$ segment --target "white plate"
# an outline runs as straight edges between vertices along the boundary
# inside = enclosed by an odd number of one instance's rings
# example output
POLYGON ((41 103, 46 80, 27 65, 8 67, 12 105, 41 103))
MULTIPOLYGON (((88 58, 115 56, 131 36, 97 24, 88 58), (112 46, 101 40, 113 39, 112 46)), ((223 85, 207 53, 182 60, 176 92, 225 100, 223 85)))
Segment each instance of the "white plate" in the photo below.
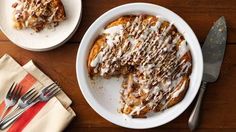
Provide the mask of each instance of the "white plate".
POLYGON ((33 51, 45 51, 53 49, 63 44, 69 39, 70 39, 75 32, 80 22, 80 20, 82 13, 82 5, 81 0, 62 0, 65 10, 67 17, 67 19, 59 24, 56 28, 50 29, 45 29, 38 33, 36 33, 31 29, 21 30, 17 30, 11 25, 13 25, 12 16, 13 8, 10 6, 17 0, 0 0, 0 25, 1 29, 6 36, 14 43, 19 46, 25 49, 33 51))
POLYGON ((203 63, 202 54, 199 43, 194 33, 189 26, 183 19, 173 12, 163 7, 156 5, 144 3, 133 3, 120 6, 110 10, 98 18, 90 27, 85 34, 80 44, 80 47, 78 51, 76 63, 76 67, 77 77, 82 93, 89 104, 96 112, 104 118, 113 123, 124 127, 131 128, 140 129, 156 127, 164 124, 174 119, 182 113, 190 104, 192 102, 198 91, 202 77, 203 69, 203 63), (119 100, 120 96, 119 92, 121 85, 122 79, 113 78, 108 80, 99 78, 96 78, 95 81, 91 81, 88 75, 87 68, 87 59, 89 51, 93 42, 106 25, 113 20, 123 15, 127 15, 128 14, 148 14, 161 16, 174 23, 174 24, 183 35, 189 44, 193 60, 193 66, 192 73, 190 77, 191 80, 189 88, 183 100, 174 106, 162 112, 157 113, 152 116, 145 119, 134 119, 128 118, 117 112, 117 108, 119 107, 119 100))

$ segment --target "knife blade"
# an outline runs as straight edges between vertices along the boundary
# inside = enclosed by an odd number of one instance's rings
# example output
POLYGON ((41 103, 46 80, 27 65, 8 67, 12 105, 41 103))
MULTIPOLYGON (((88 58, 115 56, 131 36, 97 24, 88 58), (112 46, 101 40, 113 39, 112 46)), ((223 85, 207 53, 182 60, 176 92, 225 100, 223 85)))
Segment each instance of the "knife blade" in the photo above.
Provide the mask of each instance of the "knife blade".
POLYGON ((196 105, 195 106, 192 113, 191 114, 188 123, 189 128, 193 131, 194 130, 195 130, 198 125, 199 121, 200 105, 201 107, 202 98, 204 94, 206 87, 207 83, 211 83, 216 81, 218 78, 220 71, 221 65, 223 61, 226 43, 227 35, 227 30, 225 18, 222 16, 216 21, 209 32, 205 41, 202 48, 203 58, 204 64, 203 77, 201 86, 199 90, 199 94, 196 105))

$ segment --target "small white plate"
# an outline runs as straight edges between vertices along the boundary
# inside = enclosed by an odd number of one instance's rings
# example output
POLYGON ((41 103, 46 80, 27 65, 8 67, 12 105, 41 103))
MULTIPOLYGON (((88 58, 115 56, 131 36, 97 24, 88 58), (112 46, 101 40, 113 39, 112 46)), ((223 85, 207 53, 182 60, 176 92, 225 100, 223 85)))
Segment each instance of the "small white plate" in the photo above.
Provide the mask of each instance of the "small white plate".
POLYGON ((58 26, 52 29, 45 29, 38 33, 36 33, 31 29, 16 30, 13 26, 12 16, 13 8, 10 6, 17 0, 0 0, 0 26, 2 31, 12 42, 21 47, 28 50, 35 51, 47 51, 55 48, 63 44, 72 37, 79 25, 82 13, 82 5, 81 0, 62 0, 65 10, 67 19, 59 24, 58 26))
POLYGON ((77 78, 82 92, 86 100, 93 109, 100 115, 104 118, 113 123, 124 127, 131 128, 140 129, 156 127, 164 124, 174 119, 182 113, 190 104, 193 100, 197 93, 201 82, 203 70, 203 63, 202 54, 199 43, 194 33, 187 23, 183 19, 173 12, 163 7, 156 5, 144 3, 133 3, 120 6, 110 10, 98 18, 90 27, 85 34, 80 44, 77 56, 76 65, 77 78), (128 118, 117 112, 119 106, 119 102, 120 96, 119 91, 121 87, 122 78, 118 78, 106 79, 98 78, 91 80, 88 75, 87 65, 87 59, 89 52, 90 48, 94 41, 108 23, 121 16, 130 14, 146 14, 162 16, 174 24, 183 35, 189 44, 192 56, 193 62, 193 66, 192 73, 190 77, 190 85, 188 90, 183 100, 174 106, 162 112, 156 113, 150 117, 143 119, 134 119, 128 118))

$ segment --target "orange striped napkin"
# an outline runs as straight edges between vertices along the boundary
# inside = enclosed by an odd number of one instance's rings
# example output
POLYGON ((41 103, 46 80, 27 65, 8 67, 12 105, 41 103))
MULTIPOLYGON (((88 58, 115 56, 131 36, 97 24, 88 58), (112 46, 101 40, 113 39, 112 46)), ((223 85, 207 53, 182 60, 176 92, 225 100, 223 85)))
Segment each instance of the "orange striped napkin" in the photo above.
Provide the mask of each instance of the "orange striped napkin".
MULTIPOLYGON (((42 102, 38 103, 23 113, 21 117, 17 119, 14 123, 5 130, 3 131, 10 132, 54 132, 63 131, 64 129, 71 121, 76 115, 70 106, 72 102, 64 92, 60 92, 58 95, 47 102, 42 102)), ((0 115, 5 107, 4 98, 6 94, 13 82, 19 82, 23 86, 22 95, 26 92, 33 87, 40 89, 49 84, 53 82, 52 80, 36 67, 32 61, 29 62, 22 67, 16 62, 13 58, 6 54, 0 60, 0 115)))

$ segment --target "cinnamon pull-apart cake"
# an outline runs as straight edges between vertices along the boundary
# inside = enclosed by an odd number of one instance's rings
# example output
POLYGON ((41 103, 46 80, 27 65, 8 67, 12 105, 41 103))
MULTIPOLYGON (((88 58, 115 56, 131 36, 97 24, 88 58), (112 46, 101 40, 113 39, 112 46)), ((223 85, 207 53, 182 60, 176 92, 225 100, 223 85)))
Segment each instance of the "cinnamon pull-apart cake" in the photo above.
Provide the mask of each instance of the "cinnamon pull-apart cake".
POLYGON ((13 15, 14 26, 17 30, 18 29, 30 28, 37 32, 41 31, 42 30, 46 27, 50 28, 53 27, 57 26, 61 21, 65 20, 66 16, 63 4, 62 3, 60 0, 18 0, 11 6, 14 8, 13 15))
POLYGON ((189 85, 190 79, 189 77, 192 71, 192 57, 187 43, 182 34, 178 32, 177 28, 171 23, 160 17, 148 15, 131 15, 127 16, 123 16, 107 25, 101 35, 94 42, 89 54, 87 66, 90 77, 99 76, 109 79, 110 77, 117 76, 123 76, 124 78, 123 82, 121 85, 121 98, 122 106, 120 110, 123 114, 129 115, 132 117, 141 118, 146 117, 147 113, 162 111, 180 102, 184 97, 189 85))

